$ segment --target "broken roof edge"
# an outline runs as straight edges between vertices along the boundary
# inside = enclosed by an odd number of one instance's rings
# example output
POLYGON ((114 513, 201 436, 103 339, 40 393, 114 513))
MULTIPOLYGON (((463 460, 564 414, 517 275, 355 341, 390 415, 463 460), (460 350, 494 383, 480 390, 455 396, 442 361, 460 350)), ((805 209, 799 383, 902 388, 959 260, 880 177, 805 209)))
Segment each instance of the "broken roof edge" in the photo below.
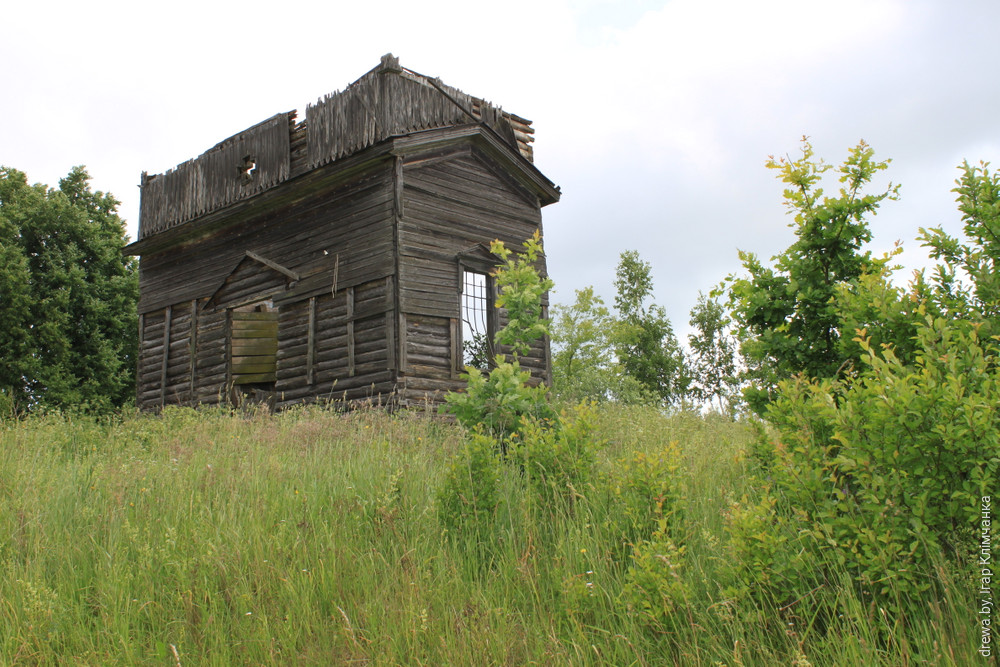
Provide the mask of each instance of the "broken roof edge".
POLYGON ((383 55, 379 64, 340 91, 330 94, 306 107, 305 119, 298 120, 298 109, 279 113, 221 140, 203 153, 159 174, 142 173, 138 240, 152 236, 262 192, 330 162, 338 161, 392 137, 403 137, 431 129, 474 123, 486 129, 527 163, 533 163, 531 122, 431 77, 400 66, 399 59, 390 53, 383 55), (388 73, 400 77, 395 82, 375 78, 388 73))
POLYGON ((457 88, 444 83, 440 77, 433 77, 402 66, 398 57, 389 52, 382 56, 379 64, 362 75, 343 88, 318 98, 316 105, 308 103, 306 110, 340 95, 369 80, 376 74, 391 73, 401 75, 411 81, 432 87, 445 96, 475 122, 486 123, 481 110, 485 108, 494 109, 512 126, 516 149, 530 162, 534 162, 532 144, 535 140, 534 135, 533 121, 505 110, 502 106, 480 97, 469 94, 457 88), (473 109, 466 108, 455 98, 460 96, 468 97, 473 103, 473 109), (476 114, 477 104, 480 112, 476 114))

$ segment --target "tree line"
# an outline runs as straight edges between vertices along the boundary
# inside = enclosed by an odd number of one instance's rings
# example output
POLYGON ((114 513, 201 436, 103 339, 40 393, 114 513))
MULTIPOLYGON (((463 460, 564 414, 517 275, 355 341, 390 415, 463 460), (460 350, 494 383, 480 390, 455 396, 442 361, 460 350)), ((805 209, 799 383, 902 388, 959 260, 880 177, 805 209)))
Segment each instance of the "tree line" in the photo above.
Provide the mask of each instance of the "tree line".
POLYGON ((939 228, 917 230, 917 239, 938 263, 931 269, 917 272, 904 287, 894 278, 901 267, 894 262, 902 247, 877 258, 865 247, 873 238, 870 219, 885 202, 899 199, 898 184, 870 192, 873 178, 889 168, 890 160, 876 161, 873 148, 862 142, 849 150, 847 159, 837 168, 816 157, 809 141, 803 138, 799 157, 769 158, 766 164, 784 185, 784 197, 796 240, 767 263, 748 251, 738 253, 743 272, 726 277, 707 295, 701 293, 690 315, 687 349, 680 345, 663 308, 652 302, 653 286, 651 267, 635 250, 622 253, 617 269, 613 312, 590 286, 576 292, 574 303, 553 306, 552 325, 554 390, 566 399, 657 403, 667 406, 689 403, 708 404, 723 412, 766 414, 782 382, 793 377, 847 379, 863 371, 866 350, 891 349, 904 363, 912 363, 919 352, 918 330, 934 317, 953 326, 972 326, 985 341, 996 334, 1000 287, 997 263, 1000 251, 1000 179, 987 163, 961 165, 955 189, 966 238, 954 238, 939 228), (827 195, 824 180, 836 175, 837 193, 827 195))
POLYGON ((808 140, 803 138, 800 156, 767 160, 781 181, 796 240, 769 262, 741 251, 742 271, 723 280, 710 298, 702 297, 692 313, 690 351, 682 354, 661 309, 646 302, 651 292, 648 265, 631 252, 621 255, 614 317, 589 288, 578 292, 575 304, 557 309, 553 324, 555 388, 570 397, 603 400, 651 400, 667 406, 692 397, 715 400, 764 419, 748 457, 748 473, 762 491, 756 500, 734 499, 726 522, 738 584, 728 593, 732 598, 785 610, 809 598, 820 629, 841 612, 832 573, 845 571, 858 596, 895 619, 917 599, 934 603, 948 596, 945 571, 966 578, 974 566, 982 516, 1000 482, 1000 177, 987 163, 962 163, 954 191, 964 227, 961 238, 937 228, 917 230, 917 238, 936 264, 901 284, 895 278, 899 248, 877 257, 864 247, 873 239, 869 221, 883 204, 898 197, 898 185, 873 190, 872 179, 890 166, 861 141, 837 168, 816 157, 808 140), (828 193, 829 175, 837 180, 828 193))

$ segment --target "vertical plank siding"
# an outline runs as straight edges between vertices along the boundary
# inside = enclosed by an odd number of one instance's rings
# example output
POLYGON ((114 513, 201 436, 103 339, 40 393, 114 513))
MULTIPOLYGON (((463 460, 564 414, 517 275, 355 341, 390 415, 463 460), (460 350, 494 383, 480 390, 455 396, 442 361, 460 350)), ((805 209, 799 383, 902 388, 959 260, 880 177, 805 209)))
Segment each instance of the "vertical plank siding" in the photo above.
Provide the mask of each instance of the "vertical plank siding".
POLYGON ((144 238, 165 230, 204 214, 257 194, 286 180, 290 172, 290 127, 294 125, 295 113, 281 113, 220 143, 197 158, 190 160, 163 174, 154 176, 142 175, 139 238, 144 238), (249 162, 244 171, 243 166, 248 158, 249 162))
POLYGON ((481 123, 492 130, 528 160, 533 159, 530 143, 534 140, 529 121, 502 111, 484 100, 473 97, 433 79, 399 67, 397 62, 383 60, 383 64, 342 91, 329 94, 306 108, 308 164, 314 168, 344 157, 389 138, 430 129, 472 123, 481 123))
POLYGON ((310 386, 314 383, 316 336, 316 297, 310 297, 308 300, 308 321, 306 357, 306 384, 310 386))

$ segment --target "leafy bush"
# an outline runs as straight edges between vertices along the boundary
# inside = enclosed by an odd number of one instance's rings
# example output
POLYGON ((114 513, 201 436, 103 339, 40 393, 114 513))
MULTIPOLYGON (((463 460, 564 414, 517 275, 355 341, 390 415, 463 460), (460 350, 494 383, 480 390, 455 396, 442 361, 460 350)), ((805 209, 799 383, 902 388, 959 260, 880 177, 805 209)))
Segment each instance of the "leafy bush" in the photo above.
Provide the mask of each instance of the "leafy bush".
POLYGON ((495 307, 507 309, 508 323, 496 334, 497 342, 502 345, 508 345, 515 359, 528 353, 532 342, 548 335, 548 320, 543 318, 542 301, 544 295, 555 286, 552 280, 541 275, 535 266, 543 252, 539 230, 523 242, 523 252, 515 253, 498 240, 491 243, 491 252, 503 259, 494 275, 499 291, 495 307))
POLYGON ((468 367, 462 376, 467 382, 466 392, 449 392, 444 408, 455 416, 459 423, 471 430, 476 429, 497 439, 505 449, 507 440, 521 429, 524 419, 542 420, 555 418, 555 413, 548 404, 545 386, 529 386, 530 372, 521 370, 518 362, 499 361, 488 374, 476 368, 468 367))
POLYGON ((500 502, 499 483, 500 468, 495 453, 495 440, 481 433, 473 433, 456 456, 450 462, 443 482, 437 493, 437 505, 440 523, 448 530, 485 529, 489 527, 496 508, 500 502))
POLYGON ((525 420, 523 429, 511 442, 512 457, 520 464, 529 483, 538 497, 549 503, 562 496, 572 504, 577 496, 592 479, 595 460, 595 448, 593 430, 593 408, 583 403, 571 411, 562 413, 557 422, 535 419, 525 420))
POLYGON ((876 351, 865 337, 858 338, 866 368, 857 378, 840 381, 795 379, 781 383, 779 395, 767 414, 777 434, 773 442, 775 460, 770 472, 773 487, 758 506, 733 512, 730 527, 743 578, 766 584, 776 600, 791 601, 802 595, 829 570, 842 569, 850 573, 863 595, 871 595, 887 608, 896 608, 900 598, 929 591, 934 558, 942 552, 958 557, 972 540, 981 500, 1000 484, 1000 377, 995 340, 980 340, 975 324, 929 318, 918 327, 915 363, 903 364, 890 347, 876 351), (761 581, 756 572, 770 569, 769 579, 761 581))
POLYGON ((682 621, 681 615, 685 613, 690 593, 689 587, 682 575, 685 547, 677 546, 667 533, 665 518, 652 538, 635 547, 632 563, 628 570, 622 596, 628 609, 639 617, 642 623, 658 633, 676 630, 682 621))
POLYGON ((544 385, 530 386, 530 372, 520 370, 518 358, 529 352, 531 343, 547 334, 548 322, 542 318, 541 298, 554 285, 550 279, 541 277, 535 266, 542 251, 541 236, 537 232, 523 243, 524 251, 518 254, 511 252, 500 240, 491 243, 491 251, 503 260, 493 275, 500 290, 495 306, 506 308, 508 323, 496 336, 496 343, 509 346, 512 354, 511 361, 503 355, 496 355, 493 369, 487 372, 468 365, 461 377, 467 384, 466 392, 449 392, 441 411, 452 413, 465 428, 479 429, 497 439, 505 452, 507 438, 519 431, 523 419, 555 419, 555 413, 549 408, 544 385))
POLYGON ((607 482, 610 499, 606 522, 606 527, 622 556, 632 553, 636 546, 651 537, 656 530, 665 531, 677 540, 680 536, 676 532, 677 519, 682 510, 683 494, 680 483, 681 469, 677 442, 670 442, 653 456, 637 450, 630 458, 623 458, 610 473, 607 482))

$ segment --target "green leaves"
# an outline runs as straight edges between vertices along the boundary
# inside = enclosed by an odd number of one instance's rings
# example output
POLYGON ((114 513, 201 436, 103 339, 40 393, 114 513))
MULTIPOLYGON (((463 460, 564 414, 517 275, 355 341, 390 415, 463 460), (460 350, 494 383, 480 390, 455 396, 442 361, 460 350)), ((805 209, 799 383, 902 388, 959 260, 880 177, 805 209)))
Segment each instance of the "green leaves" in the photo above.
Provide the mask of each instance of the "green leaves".
POLYGON ((124 225, 115 212, 118 203, 112 196, 89 190, 89 175, 79 166, 60 182, 59 191, 40 185, 29 186, 25 174, 10 168, 0 168, 0 295, 0 389, 20 412, 40 406, 105 411, 133 398, 137 331, 135 306, 138 295, 136 263, 121 254, 126 241, 124 225))
POLYGON ((646 305, 652 294, 651 264, 641 260, 637 251, 626 251, 621 254, 617 269, 615 306, 619 314, 613 333, 612 341, 617 359, 625 375, 639 385, 644 393, 665 404, 677 403, 685 397, 689 381, 682 352, 663 308, 655 304, 646 305))
POLYGON ((718 399, 720 410, 725 411, 732 408, 739 382, 736 367, 737 342, 728 330, 729 320, 722 305, 717 301, 699 293, 698 302, 691 312, 690 324, 694 330, 687 338, 690 351, 689 370, 692 377, 691 392, 696 399, 711 403, 718 399))
MULTIPOLYGON (((756 516, 753 520, 771 524, 773 530, 787 530, 780 519, 794 512, 808 529, 799 533, 797 548, 808 554, 789 575, 790 582, 810 582, 821 576, 823 569, 838 564, 850 570, 860 590, 879 596, 881 604, 891 609, 900 596, 921 593, 929 587, 926 576, 943 550, 951 558, 968 540, 977 520, 978 500, 1000 484, 996 461, 1000 446, 1000 361, 995 341, 981 339, 970 322, 929 316, 916 324, 912 362, 860 336, 861 365, 853 378, 842 380, 811 380, 800 377, 783 381, 766 415, 773 430, 767 472, 773 485, 771 517, 756 516)), ((748 558, 763 558, 752 553, 763 546, 740 537, 746 526, 732 525, 748 558)), ((766 546, 768 557, 782 558, 778 544, 766 546)), ((777 598, 794 598, 804 591, 785 589, 777 598)))
POLYGON ((493 241, 490 251, 503 259, 493 275, 500 290, 495 306, 506 308, 509 323, 497 334, 497 343, 510 346, 513 359, 508 361, 503 355, 496 355, 494 368, 487 373, 467 365, 462 377, 468 384, 465 392, 449 392, 441 410, 454 414, 460 423, 470 429, 478 429, 503 442, 522 428, 522 420, 529 418, 545 419, 555 417, 548 404, 544 385, 530 386, 530 372, 521 370, 517 358, 528 353, 534 341, 548 333, 548 322, 541 317, 543 295, 554 286, 551 279, 541 277, 534 265, 542 254, 541 235, 537 232, 523 243, 524 251, 516 255, 500 241, 493 241))
POLYGON ((576 301, 568 306, 557 305, 552 308, 551 336, 554 349, 552 354, 553 388, 559 395, 571 401, 590 400, 603 400, 612 396, 615 390, 616 365, 612 356, 610 335, 614 326, 614 320, 601 298, 595 294, 592 286, 576 291, 576 301))
POLYGON ((942 261, 936 269, 928 289, 930 299, 942 312, 957 317, 990 321, 993 330, 997 330, 996 322, 1000 316, 1000 192, 1000 174, 990 171, 988 162, 973 166, 966 162, 960 167, 962 173, 954 189, 962 216, 966 241, 948 235, 940 228, 920 229, 920 239, 932 258, 942 261), (962 283, 958 275, 967 275, 970 284, 962 283))
POLYGON ((739 254, 747 275, 742 277, 729 276, 729 301, 748 368, 745 376, 752 384, 747 394, 751 407, 760 413, 773 395, 775 380, 802 373, 810 377, 835 377, 858 359, 845 356, 840 340, 846 331, 835 301, 838 291, 869 273, 881 271, 885 261, 874 259, 861 247, 873 238, 866 218, 876 213, 883 200, 898 198, 898 187, 891 184, 877 193, 864 192, 878 173, 888 168, 889 161, 875 161, 873 149, 863 142, 851 149, 845 162, 838 168, 840 185, 838 197, 826 197, 820 183, 832 166, 814 158, 813 146, 803 137, 801 158, 768 159, 767 167, 776 170, 781 181, 789 186, 784 192, 785 205, 794 216, 795 243, 773 259, 773 267, 766 266, 750 253, 739 254))
POLYGON ((501 257, 504 263, 500 265, 494 275, 499 291, 495 306, 507 310, 508 324, 497 333, 497 343, 510 346, 512 355, 516 358, 528 354, 532 342, 548 334, 548 321, 542 318, 542 301, 545 295, 554 285, 552 280, 539 274, 534 265, 542 254, 541 237, 537 231, 523 243, 524 251, 516 256, 499 241, 491 243, 491 252, 501 257))
POLYGON ((488 374, 468 366, 462 377, 467 383, 466 392, 451 392, 446 395, 442 410, 453 414, 460 423, 471 430, 476 429, 505 442, 511 435, 520 431, 523 419, 530 418, 546 419, 555 416, 547 401, 545 385, 533 386, 529 384, 530 372, 521 370, 518 361, 507 361, 497 356, 495 366, 488 374))

